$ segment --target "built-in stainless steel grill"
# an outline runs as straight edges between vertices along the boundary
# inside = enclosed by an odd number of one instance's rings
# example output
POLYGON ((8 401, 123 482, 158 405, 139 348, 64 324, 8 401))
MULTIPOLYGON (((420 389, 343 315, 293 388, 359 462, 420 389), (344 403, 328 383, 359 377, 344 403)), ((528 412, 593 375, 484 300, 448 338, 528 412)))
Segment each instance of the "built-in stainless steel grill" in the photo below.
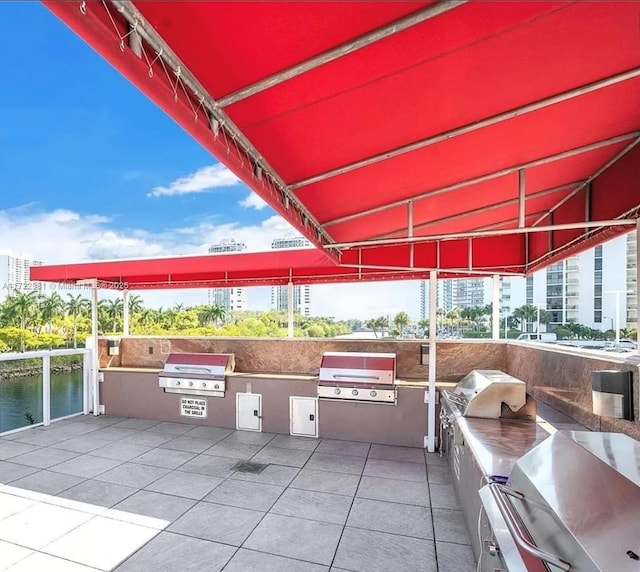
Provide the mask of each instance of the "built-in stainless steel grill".
POLYGON ((226 388, 226 375, 234 371, 235 365, 235 354, 193 353, 174 353, 169 355, 159 378, 159 386, 164 388, 165 392, 217 397, 224 397, 226 388))
POLYGON ((557 432, 521 458, 514 467, 506 485, 491 483, 481 489, 480 494, 486 516, 478 528, 484 545, 479 568, 484 571, 502 570, 511 572, 523 570, 540 571, 571 570, 577 572, 638 572, 640 568, 640 443, 623 434, 588 432, 557 432))
POLYGON ((531 411, 535 406, 532 400, 527 401, 526 384, 522 381, 515 378, 499 370, 473 370, 459 382, 453 391, 444 390, 443 395, 450 403, 455 404, 464 417, 501 418, 535 418, 535 411, 531 411))
POLYGON ((396 381, 396 355, 392 353, 331 352, 325 352, 322 358, 318 383, 318 397, 325 399, 374 402, 395 404, 397 400, 396 381))

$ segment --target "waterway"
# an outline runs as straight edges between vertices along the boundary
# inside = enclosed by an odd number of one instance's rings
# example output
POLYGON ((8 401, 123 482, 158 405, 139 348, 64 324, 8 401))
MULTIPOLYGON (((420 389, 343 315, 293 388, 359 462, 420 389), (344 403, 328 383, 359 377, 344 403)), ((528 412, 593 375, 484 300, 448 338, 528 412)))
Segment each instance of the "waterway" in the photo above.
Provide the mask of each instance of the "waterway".
MULTIPOLYGON (((42 421, 42 376, 38 375, 6 380, 0 380, 0 433, 42 421)), ((81 412, 83 407, 82 368, 68 373, 56 374, 51 374, 51 419, 62 417, 75 413, 81 412)))

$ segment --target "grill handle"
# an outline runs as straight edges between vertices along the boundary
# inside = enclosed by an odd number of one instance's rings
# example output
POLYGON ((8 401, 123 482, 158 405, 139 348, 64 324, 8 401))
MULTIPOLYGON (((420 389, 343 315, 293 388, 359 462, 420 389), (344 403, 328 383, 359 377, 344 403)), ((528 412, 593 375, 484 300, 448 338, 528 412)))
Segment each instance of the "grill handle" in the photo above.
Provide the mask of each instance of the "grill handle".
POLYGON ((178 371, 188 372, 195 373, 201 372, 206 374, 211 373, 211 372, 210 368, 205 367, 193 366, 174 366, 175 370, 178 371))
POLYGON ((571 564, 539 548, 534 544, 528 540, 526 532, 523 529, 514 513, 514 510, 507 496, 512 496, 522 500, 526 497, 521 493, 513 490, 500 483, 489 483, 488 487, 505 522, 509 531, 516 542, 521 548, 530 554, 564 571, 571 571, 571 564))
POLYGON ((342 379, 346 380, 355 379, 362 379, 380 381, 378 376, 367 375, 349 374, 350 375, 342 374, 334 374, 332 377, 335 379, 342 379))

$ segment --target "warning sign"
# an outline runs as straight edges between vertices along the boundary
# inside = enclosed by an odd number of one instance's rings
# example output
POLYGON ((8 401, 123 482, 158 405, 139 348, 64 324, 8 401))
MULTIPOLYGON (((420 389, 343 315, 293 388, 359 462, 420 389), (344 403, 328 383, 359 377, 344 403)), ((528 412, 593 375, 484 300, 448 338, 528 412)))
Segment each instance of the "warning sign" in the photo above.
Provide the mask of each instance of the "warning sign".
POLYGON ((207 399, 197 399, 186 397, 180 399, 180 412, 181 416, 198 418, 203 419, 207 418, 207 399))

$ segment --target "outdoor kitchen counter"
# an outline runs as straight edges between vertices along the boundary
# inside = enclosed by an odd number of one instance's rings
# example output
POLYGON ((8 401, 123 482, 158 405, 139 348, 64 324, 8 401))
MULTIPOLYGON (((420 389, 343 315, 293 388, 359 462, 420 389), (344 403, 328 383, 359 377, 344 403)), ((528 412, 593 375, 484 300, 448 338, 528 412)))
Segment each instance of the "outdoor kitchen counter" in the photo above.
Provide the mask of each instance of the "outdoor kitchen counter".
MULTIPOLYGON (((257 379, 276 379, 286 381, 317 381, 317 375, 305 374, 288 374, 273 372, 274 373, 251 372, 242 372, 237 371, 226 374, 229 377, 243 377, 257 379)), ((122 372, 158 374, 163 370, 159 368, 128 367, 103 367, 98 371, 105 372, 122 372)))
MULTIPOLYGON (((275 379, 283 381, 303 381, 316 382, 319 376, 306 373, 290 373, 268 372, 246 372, 236 371, 227 374, 227 377, 240 377, 250 379, 275 379)), ((117 366, 119 367, 103 367, 98 371, 105 372, 122 372, 159 374, 162 370, 161 368, 129 367, 117 366)), ((396 379, 395 383, 399 387, 406 387, 428 389, 428 381, 416 379, 396 379)), ((436 381, 436 388, 439 392, 443 389, 453 389, 457 383, 443 380, 436 381)))
POLYGON ((543 420, 537 421, 518 419, 493 419, 470 417, 463 416, 457 407, 444 397, 446 411, 453 413, 453 421, 456 425, 464 443, 468 447, 482 475, 508 477, 517 460, 538 444, 543 441, 553 432, 553 428, 543 420))
POLYGON ((467 418, 460 416, 456 421, 481 470, 484 475, 508 477, 515 463, 525 454, 547 438, 553 430, 546 422, 539 422, 524 420, 467 418))

